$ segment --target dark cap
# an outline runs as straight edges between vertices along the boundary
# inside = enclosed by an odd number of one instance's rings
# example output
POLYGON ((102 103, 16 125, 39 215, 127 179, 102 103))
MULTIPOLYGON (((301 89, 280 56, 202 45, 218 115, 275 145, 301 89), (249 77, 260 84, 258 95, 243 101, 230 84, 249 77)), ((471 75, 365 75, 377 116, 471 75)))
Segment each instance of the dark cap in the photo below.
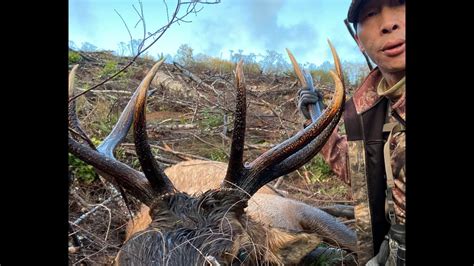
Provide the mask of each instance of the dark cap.
POLYGON ((368 1, 366 0, 352 0, 352 2, 349 8, 348 15, 348 21, 352 23, 357 23, 358 21, 358 19, 359 13, 364 3, 368 1))

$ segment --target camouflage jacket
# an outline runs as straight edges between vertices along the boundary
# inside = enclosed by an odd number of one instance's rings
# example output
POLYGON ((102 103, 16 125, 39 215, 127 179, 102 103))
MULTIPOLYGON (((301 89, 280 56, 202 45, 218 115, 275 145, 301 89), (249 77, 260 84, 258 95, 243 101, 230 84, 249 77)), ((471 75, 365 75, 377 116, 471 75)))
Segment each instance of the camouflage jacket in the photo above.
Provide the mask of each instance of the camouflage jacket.
MULTIPOLYGON (((321 151, 324 158, 338 176, 346 183, 351 185, 353 199, 355 203, 356 230, 358 235, 359 259, 363 264, 377 253, 381 243, 390 226, 386 213, 386 199, 385 195, 387 185, 383 150, 388 134, 382 132, 385 123, 396 122, 404 125, 405 117, 405 93, 395 102, 377 94, 376 88, 382 78, 381 72, 376 67, 367 77, 360 87, 356 90, 352 98, 346 102, 343 119, 346 131, 346 135, 339 135, 336 128, 321 151)), ((394 180, 393 196, 395 204, 395 211, 397 223, 405 224, 405 130, 392 133, 388 153, 394 180)))

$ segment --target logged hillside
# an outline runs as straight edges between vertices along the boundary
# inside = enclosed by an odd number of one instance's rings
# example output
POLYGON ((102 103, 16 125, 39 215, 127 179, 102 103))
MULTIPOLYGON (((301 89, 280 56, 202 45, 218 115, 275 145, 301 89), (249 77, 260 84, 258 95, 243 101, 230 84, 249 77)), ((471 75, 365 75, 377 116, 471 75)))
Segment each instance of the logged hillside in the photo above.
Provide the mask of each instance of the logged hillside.
MULTIPOLYGON (((233 112, 235 103, 234 70, 235 64, 222 60, 209 61, 185 65, 164 63, 150 86, 153 93, 147 100, 147 133, 155 155, 160 165, 164 168, 184 160, 196 159, 228 162, 233 125, 233 112)), ((69 154, 70 193, 69 200, 70 246, 80 244, 81 248, 70 248, 70 264, 110 264, 124 239, 125 225, 131 215, 124 201, 128 201, 132 213, 138 209, 138 203, 131 197, 124 200, 114 187, 98 176, 91 167, 69 154)), ((245 81, 247 85, 247 119, 244 160, 250 162, 264 152, 292 136, 302 129, 304 121, 296 108, 296 97, 299 86, 293 73, 264 74, 257 66, 244 64, 245 81)), ((107 136, 132 94, 155 61, 145 58, 139 58, 129 68, 112 80, 77 99, 77 114, 83 128, 96 145, 107 136)), ((350 189, 334 175, 321 157, 318 155, 303 167, 286 176, 270 182, 282 195, 300 200, 315 206, 323 206, 336 203, 351 205, 350 189)), ((69 59, 71 69, 73 64, 79 64, 75 84, 76 94, 87 89, 103 80, 128 63, 131 58, 117 57, 107 52, 72 52, 69 59)), ((115 157, 140 171, 133 144, 132 133, 118 148, 115 157)), ((315 81, 316 87, 320 88, 327 104, 331 100, 333 88, 331 83, 315 81)), ((354 87, 347 87, 349 95, 354 87)))

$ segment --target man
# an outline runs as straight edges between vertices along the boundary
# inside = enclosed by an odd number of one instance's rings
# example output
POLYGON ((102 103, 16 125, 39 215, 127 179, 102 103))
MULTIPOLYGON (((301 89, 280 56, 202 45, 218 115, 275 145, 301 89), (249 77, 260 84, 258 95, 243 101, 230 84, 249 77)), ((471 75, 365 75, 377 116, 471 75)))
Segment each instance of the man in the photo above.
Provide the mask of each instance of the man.
MULTIPOLYGON (((349 8, 348 17, 349 22, 353 23, 356 30, 356 40, 361 51, 365 52, 377 66, 368 75, 351 99, 346 102, 343 118, 346 131, 346 136, 339 136, 335 129, 321 152, 326 161, 340 178, 351 185, 353 198, 355 202, 356 229, 359 249, 358 255, 360 264, 375 265, 404 265, 405 237, 404 233, 405 215, 405 50, 405 0, 353 0, 349 8)), ((304 116, 310 120, 307 104, 314 104, 322 98, 319 94, 311 92, 306 88, 301 89, 299 101, 299 107, 304 116)))

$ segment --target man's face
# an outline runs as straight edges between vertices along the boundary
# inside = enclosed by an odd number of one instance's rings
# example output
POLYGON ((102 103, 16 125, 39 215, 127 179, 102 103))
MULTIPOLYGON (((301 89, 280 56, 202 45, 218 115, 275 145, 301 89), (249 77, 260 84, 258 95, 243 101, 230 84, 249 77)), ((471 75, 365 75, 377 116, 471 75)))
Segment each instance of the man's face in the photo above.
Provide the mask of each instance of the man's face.
POLYGON ((359 14, 359 21, 357 29, 358 44, 361 50, 366 52, 371 59, 375 62, 382 71, 389 73, 397 72, 405 70, 405 1, 395 0, 370 0, 361 10, 359 14))

